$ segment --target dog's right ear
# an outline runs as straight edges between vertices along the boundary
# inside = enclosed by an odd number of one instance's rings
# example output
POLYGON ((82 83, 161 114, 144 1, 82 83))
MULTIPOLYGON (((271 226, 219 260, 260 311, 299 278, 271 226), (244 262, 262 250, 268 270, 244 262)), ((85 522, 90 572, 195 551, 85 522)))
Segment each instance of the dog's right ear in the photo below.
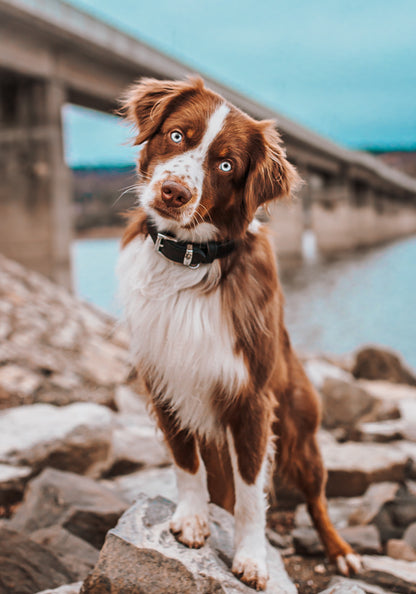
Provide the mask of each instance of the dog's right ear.
POLYGON ((121 102, 121 108, 118 112, 138 128, 138 134, 135 140, 135 145, 139 145, 149 139, 159 128, 163 120, 173 108, 179 99, 188 94, 204 88, 204 84, 202 79, 198 77, 193 77, 185 81, 170 81, 145 78, 131 87, 124 98, 121 102))

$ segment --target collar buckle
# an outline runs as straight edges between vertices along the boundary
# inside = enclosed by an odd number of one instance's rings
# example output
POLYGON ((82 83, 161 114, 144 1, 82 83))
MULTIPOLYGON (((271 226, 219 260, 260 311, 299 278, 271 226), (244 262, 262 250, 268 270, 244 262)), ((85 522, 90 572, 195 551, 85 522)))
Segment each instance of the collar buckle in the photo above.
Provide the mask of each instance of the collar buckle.
POLYGON ((162 251, 161 253, 161 248, 163 248, 164 244, 164 240, 169 240, 173 242, 177 243, 177 240, 173 237, 166 235, 162 233, 158 232, 157 237, 155 243, 155 251, 160 254, 163 255, 162 251))

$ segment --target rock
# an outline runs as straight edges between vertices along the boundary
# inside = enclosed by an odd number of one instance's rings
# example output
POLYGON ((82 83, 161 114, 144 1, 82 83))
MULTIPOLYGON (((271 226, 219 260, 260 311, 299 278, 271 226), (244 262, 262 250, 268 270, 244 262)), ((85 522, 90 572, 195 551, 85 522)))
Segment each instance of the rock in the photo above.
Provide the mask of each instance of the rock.
POLYGON ((115 345, 103 338, 93 337, 83 345, 79 360, 80 367, 86 378, 100 385, 108 386, 117 385, 127 380, 128 372, 128 368, 126 365, 126 354, 125 349, 115 345))
POLYGON ((384 556, 363 556, 362 559, 363 570, 360 574, 360 579, 373 585, 391 589, 396 592, 400 592, 408 594, 414 594, 416 591, 416 562, 410 562, 394 559, 384 556))
POLYGON ((32 473, 31 467, 20 467, 3 464, 0 464, 0 505, 8 505, 20 500, 23 494, 25 486, 32 473))
POLYGON ((143 416, 147 414, 146 399, 145 395, 140 395, 134 390, 128 386, 124 385, 116 387, 115 394, 115 404, 118 411, 122 414, 128 415, 130 414, 143 416))
POLYGON ((162 433, 157 430, 155 422, 150 418, 146 410, 141 414, 134 413, 126 414, 120 414, 116 416, 117 424, 112 433, 111 440, 111 453, 108 464, 103 476, 108 477, 130 473, 140 468, 164 466, 171 464, 171 458, 164 443, 162 433))
POLYGON ((80 538, 72 534, 58 525, 37 530, 30 535, 31 540, 52 550, 66 568, 71 572, 75 579, 80 580, 84 580, 95 565, 98 559, 99 553, 97 549, 80 538))
POLYGON ((81 538, 96 548, 101 548, 107 531, 116 524, 117 520, 127 507, 125 500, 111 490, 89 478, 66 472, 46 468, 40 475, 30 482, 27 488, 23 502, 19 507, 14 517, 10 520, 9 524, 12 529, 27 533, 32 533, 40 529, 58 525, 64 528, 72 534, 81 538))
POLYGON ((320 392, 321 393, 323 408, 323 416, 322 420, 323 426, 328 428, 347 427, 353 427, 358 421, 362 417, 374 409, 377 400, 369 393, 353 383, 335 378, 326 378, 320 392))
POLYGON ((376 422, 369 422, 360 424, 354 431, 351 436, 354 440, 362 442, 370 442, 385 443, 401 439, 405 437, 407 427, 405 423, 402 419, 397 419, 393 420, 388 420, 376 422))
POLYGON ((144 493, 149 497, 156 497, 161 494, 166 498, 176 502, 177 500, 177 491, 175 473, 173 467, 167 467, 165 468, 154 468, 146 469, 127 475, 119 477, 110 481, 106 480, 101 481, 101 484, 112 489, 131 504, 135 501, 140 493, 144 493))
MULTIPOLYGON (((113 592, 129 592, 129 594, 193 594, 197 592, 216 593, 254 592, 242 583, 231 573, 233 533, 233 520, 231 515, 214 505, 210 505, 211 530, 212 534, 205 546, 198 550, 188 548, 177 542, 169 530, 169 520, 175 507, 173 503, 160 497, 149 499, 143 495, 122 517, 116 527, 108 534, 97 565, 92 573, 85 581, 81 590, 82 594, 100 594, 104 591, 113 592)), ((268 553, 270 577, 266 593, 295 593, 296 589, 287 576, 281 558, 275 549, 268 544, 268 553)))
POLYGON ((404 533, 403 540, 408 544, 416 551, 416 522, 414 522, 407 527, 404 533))
POLYGON ((3 400, 7 406, 13 405, 17 405, 32 401, 36 398, 36 393, 42 382, 42 376, 15 364, 7 364, 0 367, 0 389, 9 396, 7 401, 3 400))
POLYGON ((341 582, 336 582, 320 593, 321 594, 366 594, 365 590, 364 590, 356 583, 350 583, 350 580, 344 580, 341 582))
POLYGON ((363 592, 366 594, 393 594, 392 592, 388 592, 380 587, 366 583, 358 579, 350 579, 339 576, 334 576, 329 583, 328 589, 319 594, 347 594, 350 592, 356 594, 359 592, 363 592), (355 587, 360 589, 358 590, 351 590, 355 587), (337 590, 333 590, 336 586, 337 590))
POLYGON ((304 362, 304 368, 308 377, 317 390, 320 392, 324 384, 327 379, 332 379, 341 381, 347 383, 353 381, 353 376, 337 366, 322 359, 309 359, 304 362))
MULTIPOLYGON (((378 530, 375 526, 369 525, 367 526, 350 526, 339 530, 340 535, 350 544, 357 553, 376 554, 381 552, 381 544, 378 530)), ((294 540, 294 544, 297 554, 318 555, 324 552, 323 546, 318 537, 317 533, 313 528, 301 527, 293 530, 292 535, 294 540)))
POLYGON ((409 457, 408 453, 396 446, 396 442, 389 444, 373 444, 348 442, 343 444, 327 444, 322 447, 322 453, 325 465, 328 471, 327 493, 329 497, 362 495, 371 483, 386 481, 400 482, 404 480, 406 467, 409 457))
POLYGON ((373 380, 386 380, 390 382, 407 384, 416 386, 416 375, 406 367, 401 360, 398 355, 389 350, 378 347, 364 347, 356 353, 355 363, 351 373, 357 378, 363 378, 373 380))
POLYGON ((41 592, 36 593, 38 594, 79 594, 81 586, 82 586, 82 581, 74 583, 58 587, 59 588, 53 589, 44 590, 41 592))
POLYGON ((124 332, 115 326, 115 321, 103 312, 78 300, 66 290, 40 275, 30 271, 1 256, 0 261, 0 408, 44 402, 62 405, 77 401, 90 401, 113 405, 115 387, 127 378, 131 367, 128 354, 127 339, 124 332))
POLYGON ((401 559, 407 561, 416 561, 416 551, 407 543, 401 539, 390 539, 386 545, 386 552, 389 557, 396 559, 401 559))
POLYGON ((45 404, 28 405, 9 409, 0 413, 0 461, 12 464, 22 464, 32 466, 36 472, 47 466, 83 473, 98 474, 109 455, 111 444, 111 424, 113 420, 113 413, 105 407, 92 403, 75 403, 64 407, 57 407, 45 404))
POLYGON ((389 506, 389 511, 394 523, 398 526, 400 526, 404 529, 416 521, 416 496, 403 489, 401 490, 396 498, 389 506))
POLYGON ((403 426, 402 431, 404 439, 411 441, 416 441, 416 389, 415 391, 415 398, 403 398, 399 403, 399 407, 402 418, 403 426))
POLYGON ((369 486, 356 509, 349 514, 348 521, 349 525, 363 525, 371 523, 380 511, 384 504, 394 500, 397 494, 399 487, 398 483, 388 482, 381 482, 369 486))
POLYGON ((73 575, 50 550, 32 541, 26 536, 0 526, 0 594, 32 594, 46 588, 59 586, 74 581, 73 575))

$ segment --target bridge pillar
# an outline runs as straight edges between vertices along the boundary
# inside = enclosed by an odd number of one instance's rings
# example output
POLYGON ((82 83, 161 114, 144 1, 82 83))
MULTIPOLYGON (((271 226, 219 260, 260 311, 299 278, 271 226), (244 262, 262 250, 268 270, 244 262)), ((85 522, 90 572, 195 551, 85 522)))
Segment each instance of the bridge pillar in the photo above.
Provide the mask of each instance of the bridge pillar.
POLYGON ((0 252, 32 269, 40 272, 68 287, 71 285, 70 270, 71 212, 71 190, 70 175, 64 160, 61 110, 66 99, 65 90, 59 82, 19 78, 2 74, 0 88, 0 252))
POLYGON ((327 179, 323 177, 316 177, 315 183, 312 183, 312 196, 311 219, 312 227, 316 237, 316 242, 318 250, 323 253, 328 253, 352 249, 356 248, 355 219, 355 210, 352 201, 353 194, 350 182, 347 178, 339 178, 327 179))
MULTIPOLYGON (((304 183, 293 198, 280 200, 272 202, 268 208, 270 216, 268 222, 272 233, 272 237, 276 252, 279 260, 285 260, 288 262, 302 259, 303 234, 305 227, 305 205, 307 204, 309 195, 309 183, 304 183)), ((299 173, 302 179, 307 182, 307 171, 297 167, 299 173)))

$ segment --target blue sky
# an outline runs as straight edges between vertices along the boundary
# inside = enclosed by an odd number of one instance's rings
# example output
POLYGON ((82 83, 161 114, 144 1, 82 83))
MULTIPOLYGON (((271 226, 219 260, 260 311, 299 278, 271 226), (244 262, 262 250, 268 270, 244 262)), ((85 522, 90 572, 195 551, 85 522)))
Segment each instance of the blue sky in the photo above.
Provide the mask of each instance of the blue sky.
MULTIPOLYGON (((379 146, 388 148, 416 146, 416 0, 290 0, 246 0, 221 2, 217 0, 92 0, 72 0, 71 3, 138 37, 195 68, 274 108, 294 120, 339 143, 354 148, 379 146)), ((110 116, 68 106, 65 110, 66 144, 67 161, 72 165, 125 163, 133 161, 135 151, 125 144, 129 131, 110 116)))

